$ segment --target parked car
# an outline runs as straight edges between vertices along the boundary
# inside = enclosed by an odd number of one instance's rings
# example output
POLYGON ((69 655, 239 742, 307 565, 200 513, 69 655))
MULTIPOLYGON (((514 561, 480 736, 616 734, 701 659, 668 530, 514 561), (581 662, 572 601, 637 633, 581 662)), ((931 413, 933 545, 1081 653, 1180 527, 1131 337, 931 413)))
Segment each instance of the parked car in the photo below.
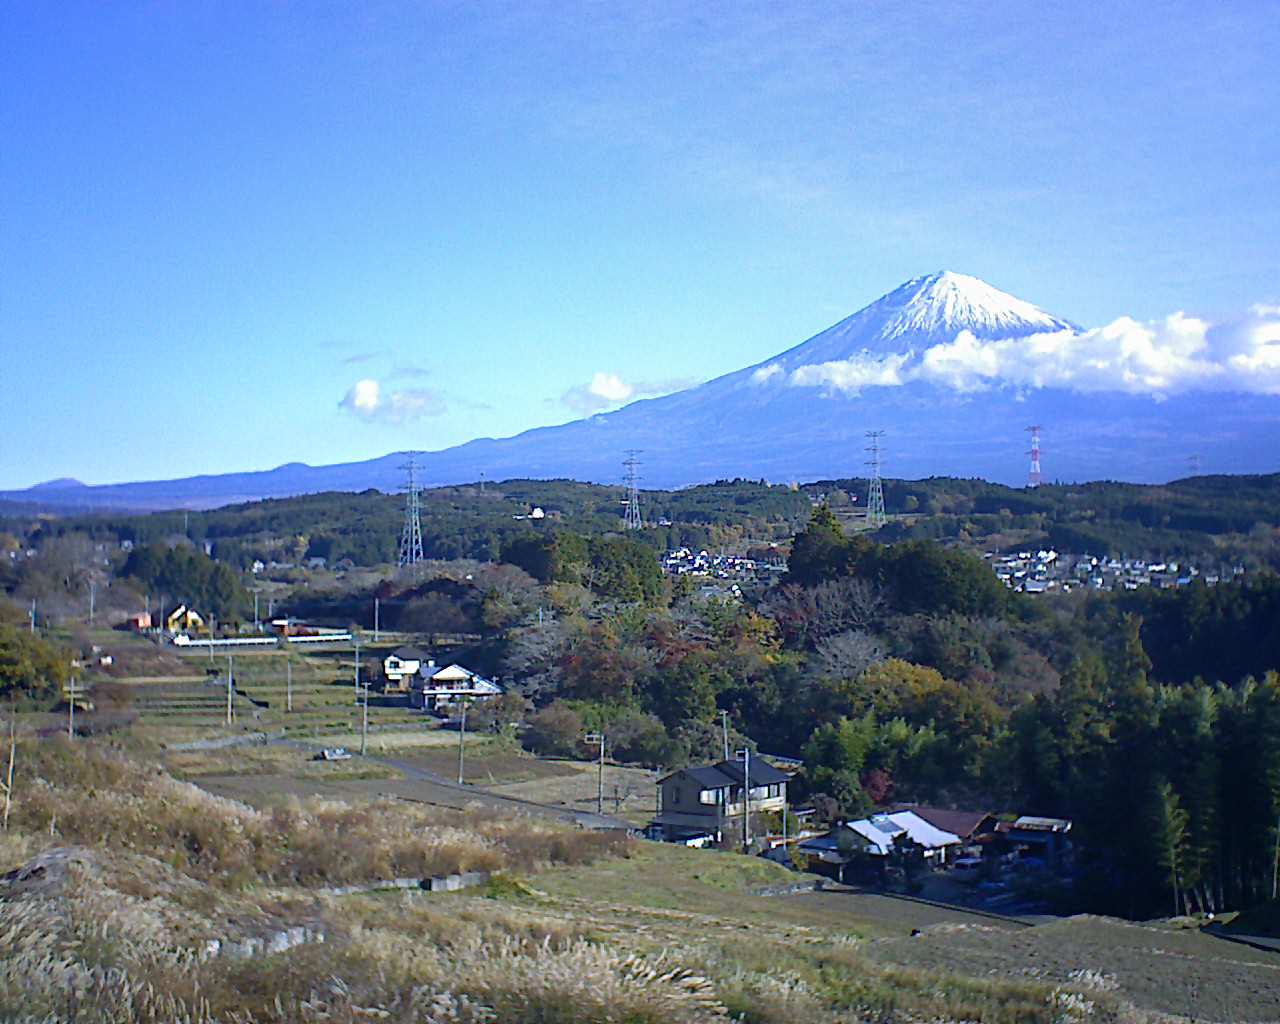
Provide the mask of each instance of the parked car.
POLYGON ((337 761, 351 759, 353 755, 344 747, 334 747, 323 749, 314 756, 313 760, 324 761, 337 761))

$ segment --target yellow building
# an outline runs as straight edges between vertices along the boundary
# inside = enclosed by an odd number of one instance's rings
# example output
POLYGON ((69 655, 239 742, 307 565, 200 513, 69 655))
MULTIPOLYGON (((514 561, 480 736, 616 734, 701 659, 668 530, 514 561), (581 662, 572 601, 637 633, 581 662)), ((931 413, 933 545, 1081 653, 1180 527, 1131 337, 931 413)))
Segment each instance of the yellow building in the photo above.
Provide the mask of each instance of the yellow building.
POLYGON ((186 633, 207 631, 207 626, 202 616, 197 612, 184 605, 180 605, 166 617, 166 629, 171 633, 186 633))

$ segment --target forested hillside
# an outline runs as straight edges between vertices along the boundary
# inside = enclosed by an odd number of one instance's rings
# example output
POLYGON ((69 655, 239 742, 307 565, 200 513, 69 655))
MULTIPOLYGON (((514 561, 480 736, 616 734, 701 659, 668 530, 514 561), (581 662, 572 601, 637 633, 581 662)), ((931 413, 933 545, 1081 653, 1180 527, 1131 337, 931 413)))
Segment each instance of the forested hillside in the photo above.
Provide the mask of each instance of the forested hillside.
MULTIPOLYGON (((916 504, 920 518, 900 519, 876 534, 849 528, 850 488, 831 483, 800 491, 745 481, 645 497, 648 514, 672 524, 625 534, 618 530, 617 492, 563 481, 430 491, 423 506, 430 559, 415 576, 390 570, 288 574, 272 582, 276 612, 365 625, 377 599, 385 628, 473 637, 461 658, 510 689, 493 724, 523 722, 525 743, 545 753, 575 753, 584 730, 604 730, 615 759, 666 767, 720 756, 722 712, 737 742, 806 761, 797 794, 830 815, 854 815, 901 800, 1070 817, 1077 822, 1078 877, 1064 905, 1144 915, 1179 907, 1237 908, 1268 889, 1280 795, 1280 580, 1264 566, 1274 558, 1276 478, 1248 478, 1233 493, 1214 477, 1155 489, 1113 485, 1016 491, 954 479, 887 485, 890 506, 916 504), (1234 582, 1125 592, 1027 595, 1008 591, 970 547, 1049 535, 1062 528, 1152 542, 1175 534, 1220 557, 1250 559, 1250 571, 1234 582), (779 546, 790 568, 778 584, 705 597, 691 578, 662 575, 660 551, 681 542, 779 546), (959 544, 925 537, 936 528, 959 544)), ((399 498, 369 493, 319 496, 201 514, 15 522, 9 546, 36 545, 36 555, 1 561, 11 623, 35 594, 43 615, 84 622, 88 590, 138 609, 145 594, 200 602, 221 621, 242 621, 250 605, 238 564, 251 557, 351 559, 369 543, 372 558, 390 559, 398 536, 399 498), (113 537, 133 541, 131 553, 112 547, 113 537)), ((8 688, 30 690, 49 654, 7 629, 8 688)))
MULTIPOLYGON (((880 539, 930 539, 990 550, 1047 547, 1079 554, 1171 559, 1280 568, 1280 474, 1261 476, 1201 476, 1154 486, 1106 482, 1015 489, 979 480, 933 478, 917 481, 885 480, 884 488, 890 520, 880 539)), ((42 516, 15 509, 0 514, 7 533, 35 540, 69 534, 142 543, 179 537, 213 542, 218 559, 243 568, 255 559, 289 561, 316 556, 370 566, 395 560, 404 498, 369 490, 359 494, 333 493, 259 502, 203 512, 42 516)), ((803 526, 814 502, 826 502, 846 525, 857 525, 867 492, 866 479, 811 482, 800 487, 739 480, 670 491, 642 491, 643 541, 660 550, 683 546, 717 549, 786 540, 803 526)), ((529 530, 531 521, 516 518, 541 507, 550 522, 581 534, 598 534, 620 529, 622 489, 567 481, 512 480, 492 484, 428 489, 422 498, 424 552, 431 558, 497 559, 504 543, 529 530)))

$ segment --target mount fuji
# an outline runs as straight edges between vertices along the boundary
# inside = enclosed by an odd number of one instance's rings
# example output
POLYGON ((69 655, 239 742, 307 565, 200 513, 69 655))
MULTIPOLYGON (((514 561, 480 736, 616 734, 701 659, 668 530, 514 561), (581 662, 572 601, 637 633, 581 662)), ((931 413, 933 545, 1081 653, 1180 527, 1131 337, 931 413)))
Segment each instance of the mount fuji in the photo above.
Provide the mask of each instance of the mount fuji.
MULTIPOLYGON (((1151 483, 1186 475, 1192 453, 1212 472, 1269 472, 1280 468, 1280 388, 1254 386, 1223 368, 1256 364, 1204 361, 1206 325, 1177 313, 1164 327, 1173 339, 1163 349, 1132 320, 1089 331, 967 275, 942 272, 913 279, 814 337, 770 359, 684 390, 557 426, 536 428, 509 438, 477 440, 418 457, 427 484, 535 477, 617 482, 626 449, 641 449, 645 487, 673 487, 732 477, 804 480, 864 475, 865 432, 884 430, 885 475, 902 478, 950 474, 1017 483, 1026 479, 1027 425, 1042 426, 1045 479, 1116 479, 1151 483)), ((90 487, 71 482, 0 494, 0 498, 48 505, 143 508, 200 507, 328 490, 397 489, 403 452, 364 462, 315 467, 295 463, 267 471, 90 487)), ((1280 363, 1280 340, 1271 319, 1254 357, 1270 373, 1280 363)))

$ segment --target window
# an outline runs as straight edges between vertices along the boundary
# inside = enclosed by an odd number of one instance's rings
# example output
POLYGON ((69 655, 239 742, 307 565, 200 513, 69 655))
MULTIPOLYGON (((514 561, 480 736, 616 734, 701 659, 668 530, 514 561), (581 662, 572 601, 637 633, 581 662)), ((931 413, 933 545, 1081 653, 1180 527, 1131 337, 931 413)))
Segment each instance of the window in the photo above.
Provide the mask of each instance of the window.
POLYGON ((704 805, 714 805, 716 801, 718 790, 702 790, 699 795, 700 803, 704 805))

